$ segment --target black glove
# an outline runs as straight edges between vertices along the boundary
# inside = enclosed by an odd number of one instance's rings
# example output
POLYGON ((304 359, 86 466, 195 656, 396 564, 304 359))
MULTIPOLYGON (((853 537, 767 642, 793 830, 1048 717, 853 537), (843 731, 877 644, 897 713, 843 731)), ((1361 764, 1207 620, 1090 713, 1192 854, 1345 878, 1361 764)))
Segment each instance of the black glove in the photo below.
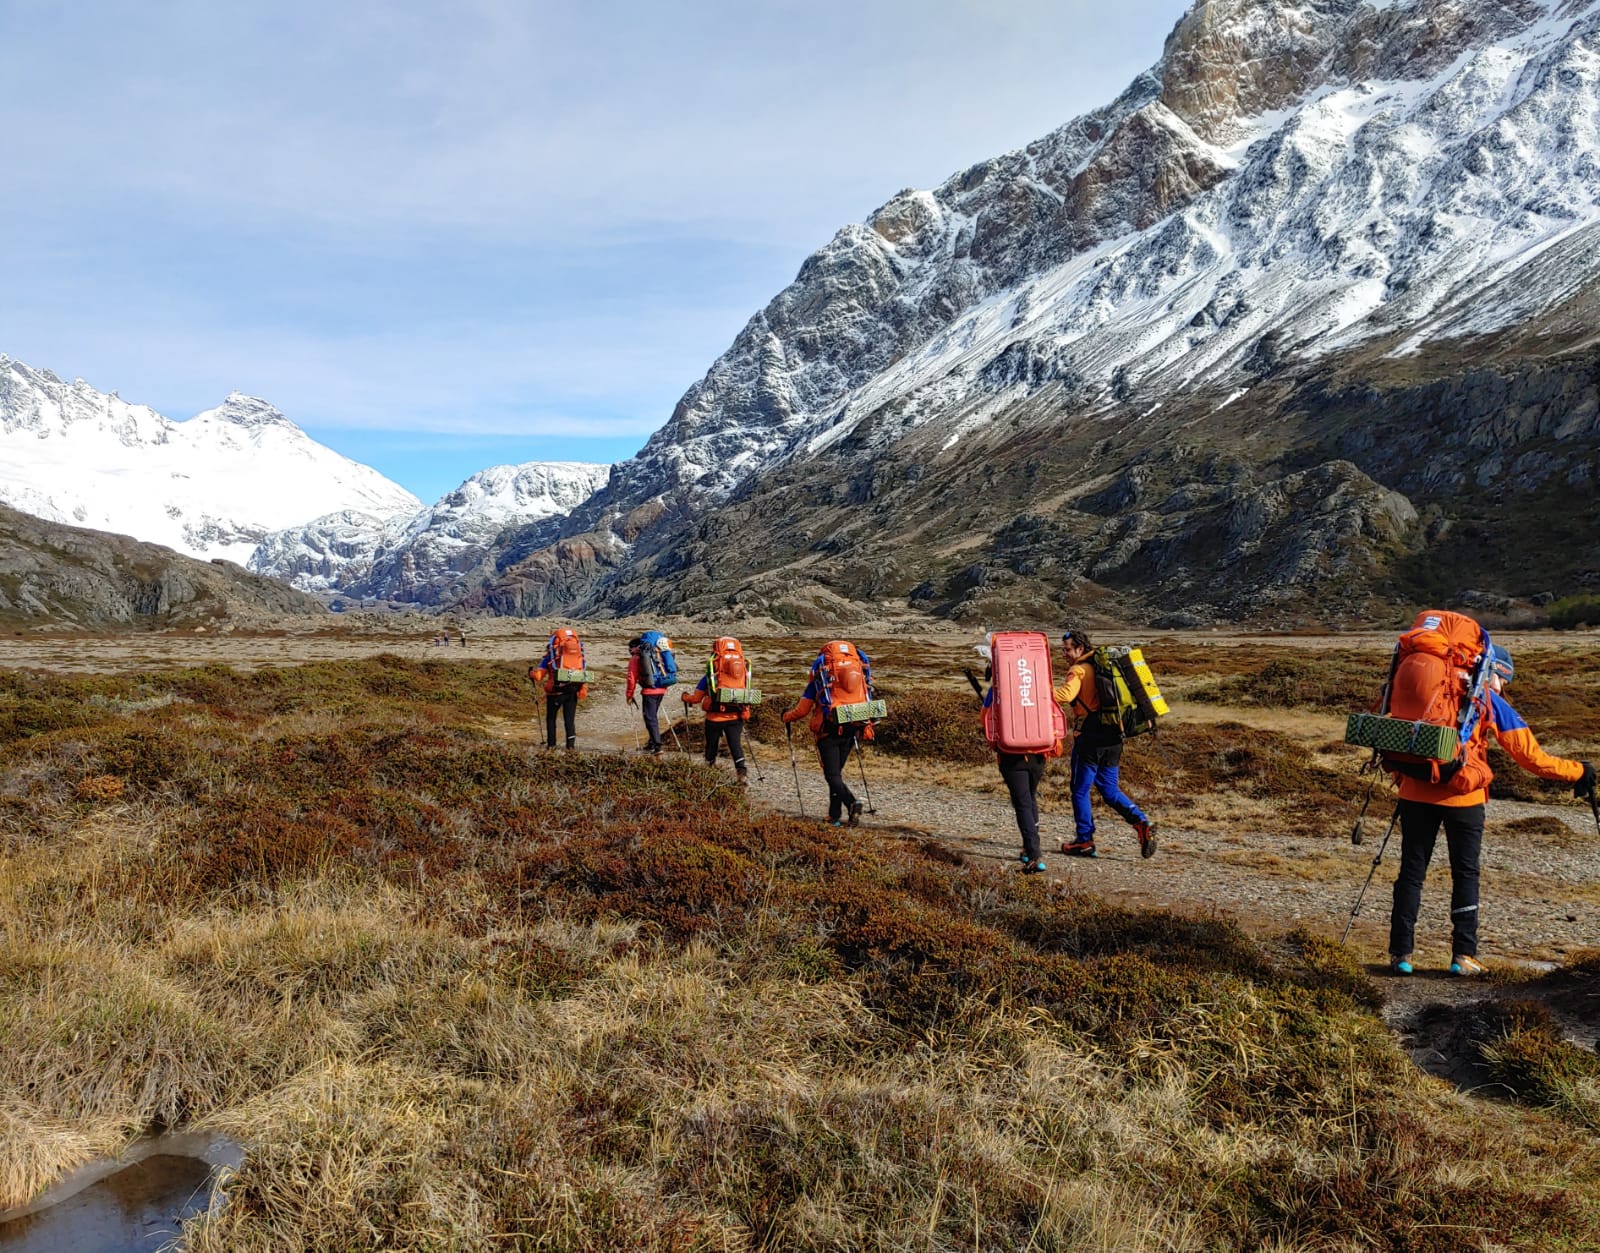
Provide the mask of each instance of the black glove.
POLYGON ((1574 786, 1573 795, 1579 799, 1586 799, 1591 797, 1595 794, 1596 786, 1596 771, 1594 765, 1585 761, 1580 763, 1584 769, 1582 775, 1574 786))

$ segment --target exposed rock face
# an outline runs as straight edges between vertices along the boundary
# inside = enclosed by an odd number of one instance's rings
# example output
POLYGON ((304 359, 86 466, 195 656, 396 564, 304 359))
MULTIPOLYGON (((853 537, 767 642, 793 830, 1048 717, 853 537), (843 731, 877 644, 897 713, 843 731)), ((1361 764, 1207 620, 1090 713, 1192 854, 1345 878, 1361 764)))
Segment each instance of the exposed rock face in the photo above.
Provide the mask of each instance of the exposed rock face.
POLYGON ((381 517, 345 511, 267 536, 249 560, 250 569, 290 581, 305 591, 341 591, 347 595, 430 605, 458 598, 470 588, 474 572, 488 576, 496 553, 518 548, 527 553, 557 538, 561 521, 606 482, 611 467, 587 463, 535 462, 514 466, 496 466, 479 472, 430 507, 406 516, 381 517))
MULTIPOLYGON (((1134 608, 1180 600, 1195 618, 1330 611, 1407 595, 1463 491, 1535 494, 1590 436, 1581 373, 1600 310, 1600 0, 1309 0, 1199 0, 1170 36, 1162 60, 1114 102, 1022 150, 970 168, 932 191, 906 191, 818 251, 681 401, 667 425, 562 527, 565 538, 613 535, 627 545, 614 564, 562 566, 554 549, 532 554, 542 588, 592 612, 668 603, 778 602, 795 586, 913 603, 946 613, 976 613, 1006 598, 1109 597, 1134 608), (1492 410, 1499 384, 1469 375, 1488 352, 1506 388, 1530 389, 1534 359, 1560 356, 1561 393, 1514 417, 1492 410), (1014 564, 1003 536, 1020 516, 1041 518, 1058 549, 1014 564), (1386 408, 1453 404, 1416 427, 1392 420, 1386 408), (1165 496, 1146 502, 1124 471, 1142 468, 1165 496), (1127 498, 1086 516, 1074 501, 1110 491, 1127 498), (621 531, 647 505, 655 521, 621 531)), ((524 576, 517 560, 497 563, 512 584, 524 576)), ((479 600, 507 603, 492 582, 479 600)))
POLYGON ((326 613, 324 606, 313 597, 219 559, 205 562, 123 536, 59 525, 0 505, 0 620, 96 627, 116 625, 149 627, 221 620, 247 621, 274 615, 326 613))

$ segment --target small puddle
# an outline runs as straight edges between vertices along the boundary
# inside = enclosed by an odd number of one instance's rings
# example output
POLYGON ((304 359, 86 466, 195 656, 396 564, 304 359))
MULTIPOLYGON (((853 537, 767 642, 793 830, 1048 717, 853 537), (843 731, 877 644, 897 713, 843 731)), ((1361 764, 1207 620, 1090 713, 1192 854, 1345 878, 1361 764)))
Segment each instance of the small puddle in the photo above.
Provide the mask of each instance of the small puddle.
POLYGON ((178 1132, 149 1137, 136 1143, 119 1158, 85 1164, 25 1206, 0 1212, 0 1253, 143 1253, 165 1247, 177 1238, 182 1222, 208 1209, 221 1170, 238 1168, 244 1157, 241 1145, 220 1136, 191 1132, 178 1132))

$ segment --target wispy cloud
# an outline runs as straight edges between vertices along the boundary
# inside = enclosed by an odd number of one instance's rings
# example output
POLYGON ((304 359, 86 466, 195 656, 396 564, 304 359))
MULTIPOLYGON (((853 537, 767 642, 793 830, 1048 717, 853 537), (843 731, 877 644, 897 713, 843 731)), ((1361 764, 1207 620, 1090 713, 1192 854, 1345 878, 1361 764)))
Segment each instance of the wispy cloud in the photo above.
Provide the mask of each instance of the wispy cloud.
POLYGON ((0 203, 9 249, 0 348, 181 412, 238 385, 315 414, 330 426, 505 431, 560 420, 593 423, 598 438, 652 431, 745 322, 841 224, 860 219, 904 185, 930 185, 969 163, 1029 140, 1110 97, 1154 58, 1185 0, 1126 0, 1113 10, 1091 0, 819 0, 553 3, 524 0, 247 0, 241 3, 7 0, 0 8, 0 118, 8 141, 0 203))

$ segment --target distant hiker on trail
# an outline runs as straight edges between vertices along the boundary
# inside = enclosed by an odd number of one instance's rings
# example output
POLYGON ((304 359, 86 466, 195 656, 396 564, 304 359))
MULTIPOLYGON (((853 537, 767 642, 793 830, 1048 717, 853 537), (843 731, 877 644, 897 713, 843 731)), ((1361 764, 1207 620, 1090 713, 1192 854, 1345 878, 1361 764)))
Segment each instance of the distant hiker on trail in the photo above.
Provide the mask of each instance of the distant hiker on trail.
POLYGON ((1096 649, 1086 632, 1072 630, 1063 635, 1063 646, 1070 669, 1064 682, 1054 688, 1055 699, 1074 714, 1078 724, 1071 755, 1072 804, 1075 823, 1075 840, 1062 845, 1063 854, 1085 857, 1096 857, 1094 837, 1096 830, 1090 791, 1098 790, 1105 802, 1135 830, 1142 857, 1149 858, 1157 849, 1154 825, 1119 786, 1120 763, 1124 745, 1124 732, 1114 717, 1102 717, 1101 685, 1095 662, 1096 649))
POLYGON ((576 747, 575 721, 577 702, 586 697, 588 676, 582 643, 572 628, 560 628, 552 634, 541 662, 527 672, 531 681, 542 687, 546 695, 547 748, 555 749, 558 712, 564 718, 566 738, 565 747, 570 750, 576 747))
POLYGON ((876 700, 872 685, 870 659, 847 641, 833 641, 826 645, 812 666, 810 680, 798 704, 782 716, 786 725, 809 716, 809 725, 816 742, 821 765, 829 790, 828 821, 832 826, 858 826, 863 807, 844 780, 843 772, 853 747, 874 738, 873 718, 882 716, 882 702, 876 700))
POLYGON ((629 657, 626 685, 626 700, 629 705, 636 705, 636 690, 642 697, 642 714, 649 741, 641 750, 659 756, 663 751, 659 720, 659 712, 662 701, 671 685, 677 681, 677 668, 670 641, 659 632, 647 632, 628 641, 629 657))
POLYGON ((1576 798, 1593 798, 1597 772, 1589 762, 1557 758, 1545 752, 1524 720, 1500 693, 1515 675, 1512 659, 1471 617, 1440 611, 1425 611, 1400 638, 1381 706, 1391 718, 1431 725, 1452 724, 1451 761, 1430 760, 1408 753, 1380 752, 1381 760, 1399 785, 1398 816, 1402 839, 1400 867, 1393 891, 1389 947, 1393 974, 1411 975, 1415 928, 1423 884, 1441 825, 1445 833, 1451 872, 1452 975, 1473 976, 1484 972, 1477 960, 1480 860, 1489 784, 1493 775, 1486 756, 1490 735, 1519 765, 1540 778, 1574 785, 1576 798))
POLYGON ((1041 852, 1036 793, 1050 758, 1060 757, 1067 732, 1065 714, 1053 699, 1049 639, 1037 632, 996 632, 979 651, 988 659, 985 675, 991 686, 984 692, 970 670, 966 675, 983 703, 983 727, 986 738, 995 749, 1000 775, 1006 784, 1022 841, 1021 872, 1038 874, 1047 868, 1041 852))
POLYGON ((720 741, 725 738, 739 784, 747 784, 747 769, 742 740, 744 725, 750 718, 754 703, 760 700, 759 692, 754 690, 752 669, 745 659, 740 641, 730 636, 716 640, 704 674, 694 690, 683 694, 684 705, 702 705, 705 711, 705 760, 708 765, 716 763, 720 741))

